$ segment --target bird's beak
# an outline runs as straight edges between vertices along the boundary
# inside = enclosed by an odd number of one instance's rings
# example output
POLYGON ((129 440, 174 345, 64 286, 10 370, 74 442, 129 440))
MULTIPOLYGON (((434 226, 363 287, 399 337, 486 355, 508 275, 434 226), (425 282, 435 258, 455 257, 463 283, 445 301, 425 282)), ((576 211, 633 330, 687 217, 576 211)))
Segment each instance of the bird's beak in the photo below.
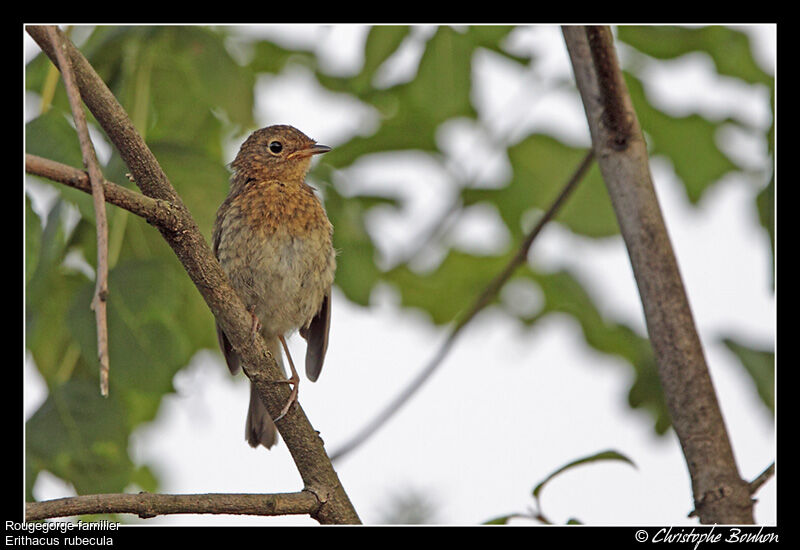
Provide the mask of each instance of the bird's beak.
POLYGON ((298 158, 309 157, 318 154, 325 153, 331 150, 331 147, 324 145, 319 144, 315 144, 307 148, 296 151, 290 154, 288 158, 298 158))

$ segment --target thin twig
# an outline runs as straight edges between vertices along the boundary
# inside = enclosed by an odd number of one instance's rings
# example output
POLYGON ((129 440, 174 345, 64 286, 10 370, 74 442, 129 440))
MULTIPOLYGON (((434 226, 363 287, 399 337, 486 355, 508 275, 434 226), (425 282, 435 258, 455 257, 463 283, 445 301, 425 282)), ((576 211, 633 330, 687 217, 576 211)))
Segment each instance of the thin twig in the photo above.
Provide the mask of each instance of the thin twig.
POLYGON ((766 469, 749 484, 750 495, 754 495, 775 473, 775 462, 773 461, 766 469))
POLYGON ((40 502, 26 503, 25 520, 29 522, 48 518, 77 516, 91 514, 111 514, 126 513, 135 514, 142 518, 151 518, 159 515, 180 514, 221 514, 267 516, 313 514, 322 504, 311 491, 301 491, 296 493, 268 494, 154 494, 150 493, 126 494, 96 494, 63 498, 40 502))
POLYGON ((83 159, 83 163, 88 172, 93 198, 97 238, 97 262, 95 291, 91 306, 95 313, 97 329, 98 359, 100 366, 100 383, 101 393, 104 397, 108 397, 108 376, 109 366, 107 320, 108 270, 108 233, 103 186, 104 180, 88 130, 80 94, 69 57, 65 54, 65 46, 55 26, 48 26, 46 30, 52 45, 65 86, 76 127, 83 159))
MULTIPOLYGON (((775 470, 775 462, 773 462, 760 474, 752 481, 748 485, 749 492, 750 496, 755 495, 762 486, 770 479, 774 476, 775 470)), ((688 515, 687 517, 696 517, 698 514, 696 509, 693 509, 688 515)))
POLYGON ((469 322, 492 301, 517 268, 527 261, 529 251, 534 241, 548 221, 552 219, 567 198, 572 192, 588 170, 593 160, 593 152, 589 150, 559 194, 532 230, 528 233, 515 254, 504 268, 487 286, 469 308, 460 317, 437 353, 427 365, 369 424, 335 452, 330 455, 333 462, 359 446, 375 432, 405 404, 420 388, 442 363, 458 336, 469 322))
POLYGON ((566 183, 559 194, 535 226, 528 234, 515 255, 500 274, 488 285, 473 305, 461 319, 456 326, 456 331, 460 330, 466 324, 493 299, 518 267, 527 261, 529 251, 534 241, 544 227, 555 215, 560 209, 566 199, 570 195, 589 169, 594 158, 591 148, 585 155, 570 178, 566 183))
MULTIPOLYGON (((418 241, 415 249, 409 253, 405 254, 402 260, 397 263, 407 264, 419 256, 429 245, 445 236, 460 218, 464 211, 462 198, 460 193, 456 193, 450 205, 446 207, 436 221, 418 241)), ((550 94, 559 91, 571 82, 556 83, 552 88, 536 94, 534 100, 530 96, 530 90, 526 85, 528 80, 538 79, 534 71, 529 71, 516 94, 489 113, 487 118, 495 120, 500 119, 503 113, 519 111, 508 107, 513 103, 526 102, 525 108, 530 110, 550 94)), ((478 139, 483 139, 486 135, 492 140, 495 146, 502 148, 504 155, 512 139, 526 123, 525 117, 515 116, 513 124, 506 128, 502 132, 494 133, 486 123, 479 119, 477 122, 478 136, 472 145, 479 147, 478 139)), ((459 184, 459 191, 473 188, 484 176, 491 162, 487 161, 478 172, 470 176, 466 174, 462 176, 455 174, 455 170, 448 169, 459 184)))

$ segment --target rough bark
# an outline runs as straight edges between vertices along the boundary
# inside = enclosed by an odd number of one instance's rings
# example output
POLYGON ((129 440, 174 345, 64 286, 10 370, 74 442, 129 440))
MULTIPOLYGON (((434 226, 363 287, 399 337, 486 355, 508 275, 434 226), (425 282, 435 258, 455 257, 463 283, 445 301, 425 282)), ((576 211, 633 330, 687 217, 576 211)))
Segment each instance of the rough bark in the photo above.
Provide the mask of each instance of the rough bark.
POLYGON ((642 303, 649 336, 658 364, 659 376, 674 428, 681 445, 691 479, 696 513, 705 524, 749 524, 754 522, 752 501, 748 485, 740 476, 675 256, 651 178, 645 141, 617 60, 610 27, 564 27, 563 32, 586 113, 596 157, 615 211, 628 252, 642 303))

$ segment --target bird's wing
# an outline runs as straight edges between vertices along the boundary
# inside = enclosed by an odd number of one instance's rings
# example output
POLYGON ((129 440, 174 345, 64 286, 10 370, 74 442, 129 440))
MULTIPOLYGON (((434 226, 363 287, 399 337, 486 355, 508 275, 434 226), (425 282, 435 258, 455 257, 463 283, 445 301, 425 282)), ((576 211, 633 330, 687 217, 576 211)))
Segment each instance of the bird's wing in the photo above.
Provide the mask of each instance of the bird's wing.
POLYGON ((324 298, 319 311, 311 321, 307 327, 301 328, 300 332, 301 336, 307 340, 306 365, 306 375, 312 381, 316 381, 320 374, 327 349, 330 323, 330 305, 331 297, 329 292, 324 298))

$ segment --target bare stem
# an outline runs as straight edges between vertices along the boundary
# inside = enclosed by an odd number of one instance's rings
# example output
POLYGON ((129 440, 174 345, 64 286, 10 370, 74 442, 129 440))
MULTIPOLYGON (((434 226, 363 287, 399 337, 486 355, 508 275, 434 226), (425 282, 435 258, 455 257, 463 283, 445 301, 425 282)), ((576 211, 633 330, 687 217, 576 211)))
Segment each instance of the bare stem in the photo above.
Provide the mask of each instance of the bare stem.
POLYGON ((61 72, 75 123, 83 159, 84 166, 88 171, 94 205, 97 241, 97 263, 95 291, 91 306, 95 313, 97 332, 98 357, 100 368, 100 383, 101 393, 104 397, 108 397, 108 379, 109 367, 107 317, 108 273, 108 232, 103 185, 104 180, 88 130, 86 119, 71 62, 65 52, 66 47, 56 26, 47 26, 46 30, 54 51, 58 66, 61 72))
POLYGON ((775 472, 775 462, 772 462, 763 472, 752 481, 749 485, 750 494, 753 495, 770 479, 774 476, 775 472))
POLYGON ((100 494, 69 497, 40 502, 27 503, 25 518, 28 522, 49 518, 96 514, 130 513, 145 518, 171 514, 223 514, 269 516, 313 514, 320 507, 320 502, 314 494, 308 491, 301 491, 296 493, 272 494, 159 494, 144 493, 134 494, 100 494))
MULTIPOLYGON (((165 231, 177 232, 182 230, 181 219, 169 203, 160 199, 156 199, 145 196, 115 183, 103 180, 104 200, 141 217, 165 231)), ((90 194, 92 190, 88 174, 84 171, 55 161, 30 154, 26 154, 26 163, 25 168, 27 173, 49 179, 90 194)))

